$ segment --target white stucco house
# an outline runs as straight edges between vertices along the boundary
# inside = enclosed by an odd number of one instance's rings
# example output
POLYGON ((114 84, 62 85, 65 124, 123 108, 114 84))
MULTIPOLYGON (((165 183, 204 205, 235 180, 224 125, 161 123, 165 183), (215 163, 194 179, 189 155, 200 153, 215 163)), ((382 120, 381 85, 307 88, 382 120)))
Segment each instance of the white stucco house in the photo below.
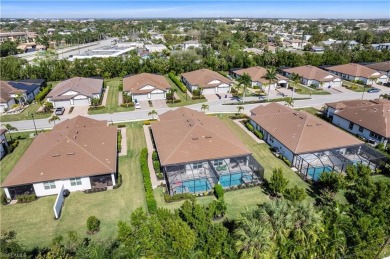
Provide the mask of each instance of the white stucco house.
POLYGON ((261 87, 262 88, 266 88, 271 87, 271 89, 275 89, 279 87, 288 87, 288 78, 278 74, 276 76, 276 80, 270 84, 270 82, 266 77, 267 71, 265 68, 258 66, 254 66, 256 67, 252 67, 243 69, 231 69, 230 74, 234 77, 238 79, 239 78, 244 74, 248 74, 251 78, 252 82, 252 87, 257 86, 261 87))
POLYGON ((327 70, 343 79, 351 81, 358 80, 362 81, 365 85, 372 85, 376 80, 376 83, 387 83, 388 79, 387 75, 381 73, 375 70, 365 66, 358 64, 352 63, 341 65, 329 67, 325 68, 327 70))
POLYGON ((200 47, 200 43, 196 40, 189 40, 191 41, 187 41, 183 42, 183 49, 186 50, 190 48, 198 48, 200 47))
POLYGON ((35 139, 3 182, 1 186, 3 188, 8 199, 17 199, 18 195, 33 194, 39 197, 58 194, 61 190, 63 186, 71 192, 76 191, 82 191, 97 188, 109 188, 116 185, 117 163, 117 128, 114 126, 107 126, 107 121, 99 121, 80 116, 78 116, 72 119, 64 121, 56 125, 51 132, 40 133, 35 139))
POLYGON ((335 102, 326 104, 327 108, 327 117, 330 118, 333 124, 347 131, 368 141, 372 144, 376 145, 380 143, 387 145, 390 141, 390 101, 385 99, 376 99, 374 100, 355 100, 335 102))
POLYGON ((301 78, 301 83, 307 86, 315 85, 317 88, 321 88, 342 87, 342 80, 338 77, 324 70, 310 65, 305 66, 296 67, 292 68, 284 69, 283 72, 286 77, 290 77, 293 73, 298 74, 301 78))
POLYGON ((233 84, 233 81, 229 79, 214 71, 207 69, 200 69, 195 71, 184 73, 181 76, 181 80, 191 92, 198 89, 202 89, 202 94, 224 94, 229 92, 233 84))
POLYGON ((137 102, 141 101, 154 100, 162 100, 166 99, 166 95, 168 91, 171 87, 165 77, 161 75, 146 73, 142 73, 140 74, 134 75, 123 78, 123 92, 127 94, 132 97, 133 102, 137 101, 137 102))
POLYGON ((90 105, 92 99, 100 99, 102 95, 103 89, 103 79, 88 78, 78 77, 73 77, 75 78, 68 79, 57 84, 47 96, 47 101, 52 102, 54 107, 84 106, 90 105))
POLYGON ((369 68, 377 71, 387 76, 389 81, 390 75, 390 61, 384 61, 386 62, 381 62, 373 63, 365 65, 365 66, 369 68))

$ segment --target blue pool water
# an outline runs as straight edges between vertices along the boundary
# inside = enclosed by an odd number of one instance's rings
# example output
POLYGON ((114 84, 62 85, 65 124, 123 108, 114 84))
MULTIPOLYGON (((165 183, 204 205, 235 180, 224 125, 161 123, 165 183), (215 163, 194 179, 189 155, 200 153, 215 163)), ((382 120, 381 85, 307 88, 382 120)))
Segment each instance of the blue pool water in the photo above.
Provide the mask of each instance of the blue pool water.
POLYGON ((237 174, 226 175, 222 175, 219 180, 219 181, 223 188, 224 187, 230 187, 239 185, 244 183, 244 180, 242 179, 246 178, 249 182, 250 181, 253 179, 249 176, 243 176, 242 173, 235 173, 237 174))
POLYGON ((317 181, 319 178, 321 174, 321 173, 326 172, 331 172, 333 171, 332 167, 328 166, 324 166, 326 167, 316 167, 308 168, 307 171, 307 175, 312 177, 313 180, 317 181))
POLYGON ((208 191, 211 190, 211 187, 207 179, 198 179, 194 180, 191 180, 183 181, 181 186, 175 187, 176 194, 177 193, 184 193, 188 192, 192 193, 208 191))

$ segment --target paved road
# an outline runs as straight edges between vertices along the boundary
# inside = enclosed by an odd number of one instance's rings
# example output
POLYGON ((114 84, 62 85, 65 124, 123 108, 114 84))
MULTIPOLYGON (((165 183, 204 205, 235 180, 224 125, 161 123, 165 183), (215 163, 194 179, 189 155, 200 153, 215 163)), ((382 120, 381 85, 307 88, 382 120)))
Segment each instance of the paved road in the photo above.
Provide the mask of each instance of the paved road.
MULTIPOLYGON (((325 103, 343 100, 361 99, 362 95, 361 93, 351 92, 353 93, 343 93, 331 95, 313 95, 311 99, 295 101, 293 105, 297 108, 304 107, 314 107, 319 108, 323 107, 325 103)), ((136 121, 149 119, 148 112, 154 108, 146 108, 148 109, 137 110, 128 112, 124 112, 109 114, 88 115, 88 117, 99 120, 107 120, 114 123, 121 122, 136 121)), ((226 103, 236 102, 227 97, 220 100, 206 102, 209 106, 208 113, 232 113, 237 112, 237 107, 240 103, 236 105, 222 105, 226 103)), ((34 125, 32 120, 28 120, 24 121, 8 122, 20 131, 29 131, 34 130, 34 125)), ((38 130, 43 129, 48 129, 53 127, 53 124, 48 123, 48 119, 40 119, 35 121, 38 130)), ((364 99, 373 99, 378 98, 380 94, 386 93, 390 93, 390 88, 385 88, 379 93, 365 93, 364 99)), ((259 105, 260 104, 250 104, 248 105, 244 105, 244 112, 248 114, 250 110, 259 105)), ((190 108, 200 111, 203 103, 187 106, 190 108)), ((169 108, 154 109, 160 114, 161 114, 171 109, 169 108)), ((272 92, 270 98, 281 98, 276 92, 272 92)), ((260 99, 257 97, 246 97, 246 101, 260 99)), ((310 97, 308 96, 295 94, 295 97, 310 97)), ((66 119, 66 114, 61 119, 62 121, 66 119)))

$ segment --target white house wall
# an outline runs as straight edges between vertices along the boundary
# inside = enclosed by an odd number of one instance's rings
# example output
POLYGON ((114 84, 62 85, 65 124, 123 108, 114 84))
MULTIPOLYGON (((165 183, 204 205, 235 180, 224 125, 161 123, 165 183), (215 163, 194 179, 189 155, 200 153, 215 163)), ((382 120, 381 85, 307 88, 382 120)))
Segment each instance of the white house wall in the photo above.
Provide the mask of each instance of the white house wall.
POLYGON ((55 181, 56 188, 52 189, 45 190, 44 185, 43 183, 37 183, 33 184, 34 190, 35 190, 35 194, 39 197, 58 194, 62 185, 64 185, 64 189, 68 189, 70 192, 77 191, 81 191, 89 189, 91 189, 91 185, 89 177, 85 177, 81 178, 82 185, 72 186, 71 187, 70 179, 63 180, 59 180, 55 181))

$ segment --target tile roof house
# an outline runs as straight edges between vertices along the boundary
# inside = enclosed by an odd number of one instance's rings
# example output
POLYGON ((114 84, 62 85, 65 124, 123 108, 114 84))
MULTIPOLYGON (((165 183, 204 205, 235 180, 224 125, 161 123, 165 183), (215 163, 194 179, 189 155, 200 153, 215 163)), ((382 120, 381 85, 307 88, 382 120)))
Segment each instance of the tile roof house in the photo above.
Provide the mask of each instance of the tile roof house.
POLYGON ((307 66, 303 66, 285 69, 283 71, 285 76, 290 77, 294 73, 299 75, 301 78, 301 83, 308 86, 313 85, 318 88, 322 88, 341 87, 342 83, 340 78, 324 70, 310 65, 305 65, 307 66))
POLYGON ((0 129, 0 159, 1 159, 7 154, 7 150, 8 144, 5 134, 8 131, 5 129, 0 129))
POLYGON ((187 192, 194 192, 207 191, 211 190, 218 181, 226 188, 236 185, 260 180, 262 177, 262 168, 251 155, 251 153, 244 145, 225 125, 219 118, 211 116, 183 107, 178 109, 169 111, 160 116, 160 121, 152 124, 151 127, 153 137, 161 164, 163 168, 164 175, 171 194, 187 192))
POLYGON ((169 83, 164 76, 160 75, 153 74, 147 73, 143 73, 134 75, 123 78, 123 92, 124 92, 131 96, 133 100, 141 101, 152 100, 161 100, 166 99, 166 94, 171 87, 169 83))
POLYGON ((374 144, 382 143, 386 145, 389 143, 390 137, 390 100, 380 99, 376 99, 374 100, 357 100, 343 101, 331 103, 327 103, 327 117, 332 119, 332 123, 345 130, 355 135, 357 135, 369 141, 374 144))
MULTIPOLYGON (((245 73, 246 73, 251 77, 252 81, 252 87, 255 86, 260 86, 260 87, 269 85, 269 81, 266 77, 267 71, 265 68, 258 66, 254 66, 256 67, 252 67, 243 69, 234 69, 229 72, 235 77, 238 78, 244 74, 245 73)), ((272 89, 275 89, 277 86, 288 87, 288 79, 285 77, 281 75, 277 75, 277 82, 272 83, 271 86, 272 89)))
POLYGON ((93 98, 100 99, 102 95, 103 89, 103 80, 94 78, 75 77, 61 82, 56 85, 47 96, 47 100, 53 103, 54 107, 80 106, 90 105, 93 98))
POLYGON ((62 186, 70 191, 80 191, 95 188, 101 188, 115 185, 115 178, 117 170, 117 128, 113 126, 107 126, 107 121, 99 121, 80 116, 60 123, 55 126, 52 131, 39 134, 14 167, 2 184, 8 198, 13 199, 19 195, 27 193, 39 196, 37 197, 57 194, 62 188, 62 186))
POLYGON ((187 41, 183 42, 183 49, 188 50, 186 49, 193 48, 198 48, 200 47, 200 43, 196 40, 189 40, 191 41, 187 41))
MULTIPOLYGON (((364 143, 353 136, 325 121, 304 111, 297 111, 277 103, 273 103, 263 106, 259 106, 251 111, 250 122, 254 128, 262 133, 264 141, 277 151, 288 160, 305 175, 310 177, 316 180, 323 171, 336 170, 345 170, 347 164, 343 164, 344 159, 339 156, 342 154, 349 154, 346 150, 353 149, 364 144, 364 143), (336 163, 341 168, 335 168, 336 163)), ((352 154, 356 155, 356 152, 352 154)))
POLYGON ((187 87, 191 91, 201 88, 202 90, 202 94, 216 94, 221 93, 219 94, 229 93, 230 89, 233 84, 232 80, 229 79, 214 71, 207 69, 201 69, 190 72, 184 73, 180 76, 182 81, 187 87))
POLYGON ((365 66, 369 68, 377 71, 383 74, 387 75, 388 79, 390 76, 390 61, 384 61, 386 62, 381 62, 373 63, 365 65, 365 66))
POLYGON ((377 83, 379 82, 383 83, 387 82, 388 78, 387 76, 377 71, 362 65, 357 64, 353 63, 349 63, 349 64, 340 65, 336 66, 326 67, 326 71, 327 70, 343 79, 350 80, 350 81, 359 80, 363 82, 363 83, 367 85, 371 85, 374 81, 371 79, 375 79, 377 83))

